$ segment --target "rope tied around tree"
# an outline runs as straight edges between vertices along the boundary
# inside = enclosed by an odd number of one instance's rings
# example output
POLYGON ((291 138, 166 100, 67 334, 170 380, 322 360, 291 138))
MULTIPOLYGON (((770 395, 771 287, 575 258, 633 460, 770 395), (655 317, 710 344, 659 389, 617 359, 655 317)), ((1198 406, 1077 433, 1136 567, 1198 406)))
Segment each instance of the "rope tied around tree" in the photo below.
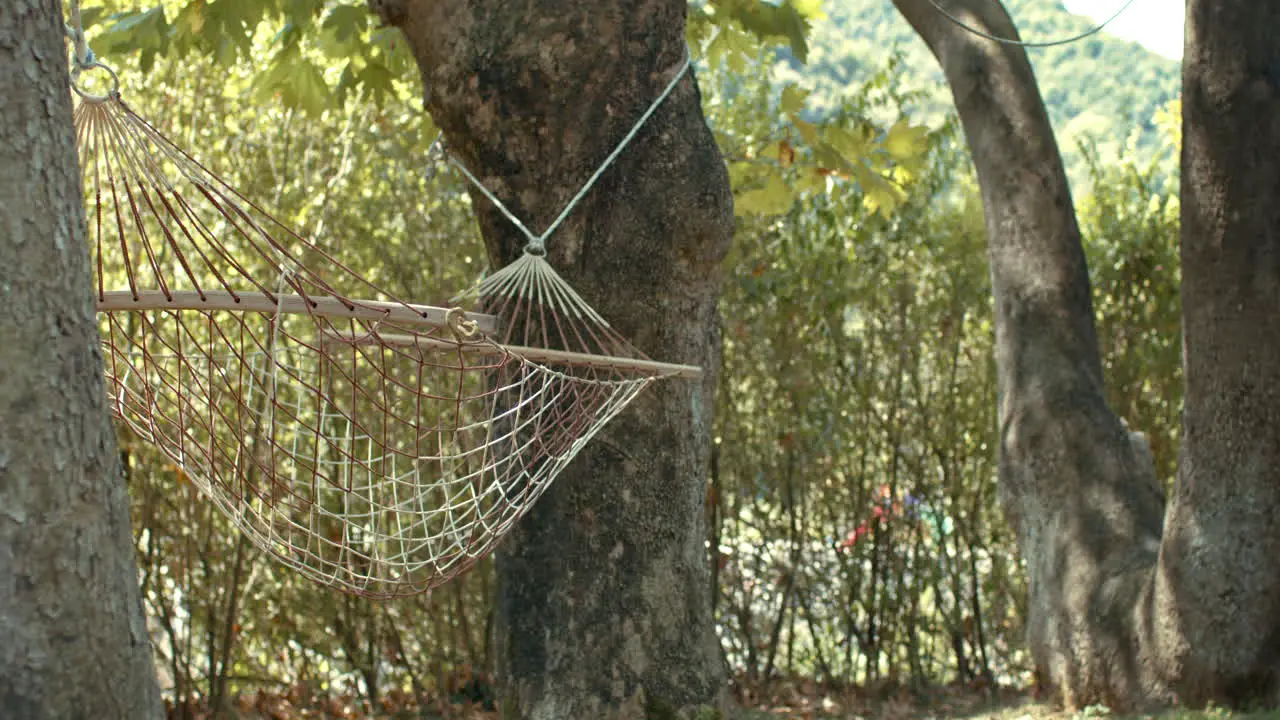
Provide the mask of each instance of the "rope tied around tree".
POLYGON ((89 68, 96 62, 96 56, 88 45, 84 31, 79 0, 69 0, 68 4, 71 23, 64 25, 66 35, 72 43, 74 63, 75 67, 81 70, 89 68))
POLYGON ((536 234, 503 203, 459 161, 445 150, 446 159, 527 238, 525 251, 534 254, 544 254, 546 241, 572 213, 601 177, 612 165, 643 128, 655 112, 671 94, 690 69, 693 56, 686 50, 686 54, 678 70, 662 91, 652 102, 627 133, 584 183, 549 226, 540 234, 536 234))

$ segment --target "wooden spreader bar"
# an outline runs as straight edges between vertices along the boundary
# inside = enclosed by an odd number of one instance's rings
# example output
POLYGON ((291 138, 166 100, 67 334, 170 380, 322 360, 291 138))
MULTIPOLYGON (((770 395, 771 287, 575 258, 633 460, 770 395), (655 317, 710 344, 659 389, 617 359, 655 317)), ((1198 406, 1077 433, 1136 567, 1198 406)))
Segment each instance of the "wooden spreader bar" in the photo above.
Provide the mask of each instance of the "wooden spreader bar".
MULTIPOLYGON (((195 291, 171 291, 168 297, 160 290, 138 291, 137 296, 129 291, 105 291, 97 300, 97 311, 188 310, 303 314, 374 321, 382 320, 398 323, 448 328, 447 315, 449 308, 386 301, 346 300, 355 307, 350 308, 340 300, 331 296, 304 297, 290 294, 277 294, 274 299, 262 292, 238 292, 235 296, 225 291, 204 291, 203 296, 195 291)), ((478 331, 488 334, 496 332, 497 320, 493 315, 466 313, 465 319, 476 322, 478 331)))
MULTIPOLYGON (((107 291, 97 301, 97 311, 190 310, 301 314, 449 328, 447 317, 450 308, 382 301, 348 300, 352 307, 331 296, 305 298, 298 295, 279 294, 273 299, 262 292, 239 292, 234 296, 225 291, 205 291, 203 298, 196 291, 171 291, 168 297, 159 290, 138 291, 136 298, 131 291, 107 291)), ((465 341, 461 344, 423 336, 381 333, 356 338, 347 333, 328 333, 341 341, 362 344, 381 344, 462 351, 469 354, 498 355, 507 352, 532 361, 602 369, 613 369, 667 377, 698 379, 702 377, 702 368, 695 366, 532 347, 465 341)), ((476 322, 476 329, 487 336, 497 331, 496 316, 468 312, 465 319, 476 322)))
POLYGON ((675 377, 689 379, 698 379, 702 377, 703 369, 697 366, 667 363, 649 360, 598 355, 533 347, 500 344, 482 341, 465 341, 458 343, 427 337, 382 333, 356 338, 347 333, 337 333, 334 339, 355 344, 380 344, 398 346, 409 346, 434 350, 444 350, 482 355, 500 355, 508 353, 532 361, 602 369, 629 371, 660 377, 675 377))

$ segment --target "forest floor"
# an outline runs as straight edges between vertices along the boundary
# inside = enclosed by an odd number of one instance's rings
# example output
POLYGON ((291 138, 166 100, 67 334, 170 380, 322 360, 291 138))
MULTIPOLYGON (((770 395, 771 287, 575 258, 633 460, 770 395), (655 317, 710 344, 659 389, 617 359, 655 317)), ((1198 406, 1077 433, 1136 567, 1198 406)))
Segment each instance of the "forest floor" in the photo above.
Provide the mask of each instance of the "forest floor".
POLYGON ((856 691, 840 694, 813 692, 813 688, 798 688, 788 692, 785 687, 768 699, 743 698, 750 709, 745 711, 740 720, 971 720, 1087 720, 1280 720, 1280 711, 1245 713, 1212 708, 1204 711, 1173 709, 1156 714, 1132 715, 1113 714, 1106 707, 1091 707, 1079 712, 1068 712, 1054 705, 1037 701, 1028 691, 1008 689, 990 692, 951 687, 934 689, 922 694, 881 694, 856 691))
MULTIPOLYGON (((1174 709, 1157 714, 1135 715, 1112 714, 1106 708, 1095 707, 1072 713, 1038 701, 1027 691, 1006 689, 990 692, 958 687, 935 688, 922 693, 872 691, 860 689, 837 692, 826 691, 810 682, 777 683, 766 693, 737 690, 740 709, 734 720, 1192 720, 1280 720, 1280 711, 1246 713, 1215 709, 1200 711, 1174 709)), ((185 713, 171 707, 169 717, 175 720, 210 720, 214 717, 243 720, 497 720, 498 714, 477 705, 438 701, 425 706, 415 703, 396 703, 385 712, 371 713, 349 698, 297 704, 282 696, 259 693, 238 699, 219 716, 204 709, 190 709, 185 713)))

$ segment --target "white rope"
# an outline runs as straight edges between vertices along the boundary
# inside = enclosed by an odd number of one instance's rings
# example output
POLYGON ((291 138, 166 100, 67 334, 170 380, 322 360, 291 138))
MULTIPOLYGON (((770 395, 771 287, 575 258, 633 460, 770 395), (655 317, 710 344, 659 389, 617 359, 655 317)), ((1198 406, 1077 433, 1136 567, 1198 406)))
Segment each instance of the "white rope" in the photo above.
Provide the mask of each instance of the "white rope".
POLYGON ((75 58, 78 69, 86 69, 92 66, 96 61, 96 57, 86 42, 82 21, 79 0, 69 0, 68 4, 71 21, 69 25, 64 26, 67 37, 72 41, 75 53, 75 58))
POLYGON ((540 234, 535 233, 513 213, 479 180, 459 161, 446 151, 445 155, 450 164, 456 168, 511 222, 523 233, 528 241, 524 252, 539 255, 544 253, 546 240, 567 218, 600 178, 638 134, 657 109, 669 96, 691 67, 692 57, 686 48, 685 58, 680 68, 662 92, 650 105, 629 131, 566 205, 554 221, 540 234))

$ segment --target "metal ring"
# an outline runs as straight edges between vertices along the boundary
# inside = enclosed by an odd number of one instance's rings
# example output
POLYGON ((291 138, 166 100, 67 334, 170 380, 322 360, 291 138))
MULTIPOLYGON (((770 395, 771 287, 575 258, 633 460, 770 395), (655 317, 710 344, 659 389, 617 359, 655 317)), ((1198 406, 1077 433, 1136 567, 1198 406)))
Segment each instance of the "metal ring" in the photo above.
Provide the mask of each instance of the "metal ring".
POLYGON ((117 74, 111 68, 100 62, 94 61, 82 67, 77 67, 72 75, 71 89, 85 101, 99 103, 104 102, 119 95, 120 82, 117 74), (77 81, 83 70, 101 69, 106 72, 111 80, 111 86, 105 93, 100 95, 89 92, 78 86, 77 81))

